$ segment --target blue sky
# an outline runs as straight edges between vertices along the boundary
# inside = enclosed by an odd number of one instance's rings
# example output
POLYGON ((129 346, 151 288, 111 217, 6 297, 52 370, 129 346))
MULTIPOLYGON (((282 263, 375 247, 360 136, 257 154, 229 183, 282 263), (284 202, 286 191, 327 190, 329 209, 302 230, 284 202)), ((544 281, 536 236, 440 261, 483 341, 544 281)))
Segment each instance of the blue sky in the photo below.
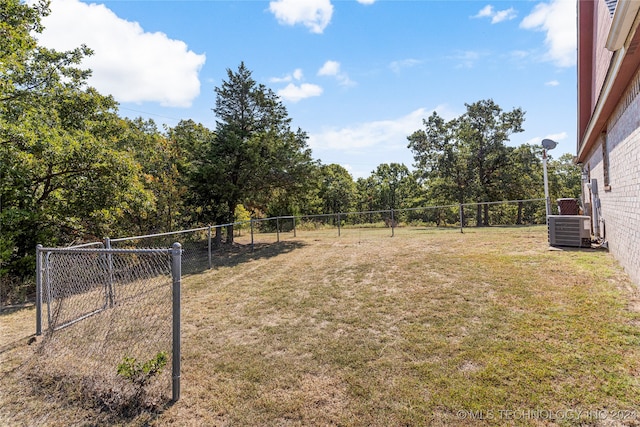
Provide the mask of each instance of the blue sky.
POLYGON ((94 71, 89 83, 105 94, 112 94, 120 103, 121 116, 152 118, 159 125, 175 126, 180 119, 192 119, 214 130, 215 87, 220 85, 228 68, 235 70, 242 60, 256 79, 278 93, 287 108, 293 125, 307 131, 314 157, 326 164, 337 163, 348 169, 355 178, 368 176, 381 163, 398 162, 411 167, 413 159, 405 137, 422 127, 422 120, 435 111, 448 120, 465 112, 465 104, 491 98, 505 110, 521 107, 526 113, 523 133, 512 135, 509 145, 539 144, 542 138, 553 138, 560 144, 551 154, 556 158, 565 152, 574 153, 576 142, 576 0, 524 1, 350 0, 196 1, 109 1, 93 3, 76 0, 51 0, 51 15, 44 20, 45 32, 38 36, 43 45, 62 50, 86 44, 96 53, 83 64, 94 71))

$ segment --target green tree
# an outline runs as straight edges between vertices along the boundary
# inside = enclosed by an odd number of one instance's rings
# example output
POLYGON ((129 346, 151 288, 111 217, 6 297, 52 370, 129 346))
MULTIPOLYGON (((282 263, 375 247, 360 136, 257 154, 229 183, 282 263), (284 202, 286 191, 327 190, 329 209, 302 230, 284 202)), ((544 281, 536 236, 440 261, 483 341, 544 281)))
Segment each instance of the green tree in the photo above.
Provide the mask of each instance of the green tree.
MULTIPOLYGON (((194 182, 201 199, 210 206, 214 206, 213 219, 219 223, 232 223, 235 206, 242 203, 246 205, 256 204, 264 205, 274 193, 296 192, 304 188, 304 182, 314 165, 307 143, 308 136, 302 130, 292 131, 287 111, 275 93, 263 85, 255 82, 245 64, 241 63, 237 71, 227 70, 227 79, 216 90, 216 104, 213 110, 217 118, 215 137, 206 147, 203 159, 194 176, 194 182)), ((233 227, 231 224, 227 234, 230 242, 233 238, 233 227)))
POLYGON ((398 209, 404 207, 404 202, 408 195, 408 183, 411 177, 409 170, 404 164, 392 163, 388 164, 380 164, 372 174, 378 192, 377 205, 378 209, 398 209))
POLYGON ((3 276, 33 277, 35 244, 52 245, 97 238, 113 224, 117 223, 119 213, 131 203, 147 196, 139 180, 139 167, 132 154, 119 149, 111 137, 113 130, 118 128, 117 105, 112 97, 102 95, 85 84, 90 71, 77 68, 82 58, 92 52, 84 46, 68 52, 58 52, 38 46, 33 34, 42 31, 40 19, 48 13, 47 3, 43 2, 30 6, 15 0, 0 0, 0 165, 0 271, 3 276))
MULTIPOLYGON (((410 202, 414 199, 415 193, 417 189, 415 177, 404 164, 394 163, 388 164, 380 164, 372 174, 375 190, 375 200, 374 205, 377 210, 396 210, 409 207, 410 202)), ((406 219, 406 215, 395 213, 394 220, 398 221, 406 219)), ((385 220, 390 220, 390 217, 385 220)))
POLYGON ((501 196, 505 168, 508 163, 508 150, 505 144, 511 134, 523 131, 524 112, 519 108, 505 113, 494 101, 489 99, 466 105, 467 113, 446 123, 435 111, 424 123, 426 129, 417 131, 408 137, 409 147, 414 153, 415 165, 429 181, 430 189, 432 193, 460 203, 470 200, 478 202, 476 217, 476 225, 489 225, 488 204, 482 209, 480 203, 497 200, 501 196))
POLYGON ((185 172, 187 162, 185 151, 180 149, 180 141, 176 137, 176 132, 168 131, 166 136, 161 133, 153 120, 146 120, 139 118, 133 120, 122 119, 122 126, 115 138, 121 150, 131 153, 140 166, 139 174, 144 187, 151 197, 139 200, 138 203, 130 203, 124 213, 125 219, 122 229, 135 234, 155 233, 175 230, 182 226, 188 225, 191 218, 190 211, 185 206, 187 187, 185 172))
POLYGON ((377 202, 377 189, 375 180, 373 176, 370 176, 366 178, 358 178, 356 182, 356 192, 355 207, 358 212, 367 212, 368 222, 373 224, 374 220, 374 215, 373 211, 376 210, 377 202))
POLYGON ((466 203, 473 194, 474 175, 471 167, 473 160, 469 145, 458 137, 457 130, 459 126, 458 119, 447 122, 435 112, 426 120, 423 120, 425 130, 418 130, 408 137, 409 147, 414 154, 415 164, 419 177, 425 180, 429 196, 441 204, 455 202, 461 204, 466 203))
POLYGON ((351 208, 356 195, 356 186, 350 173, 343 167, 337 164, 321 165, 320 172, 321 178, 319 196, 323 202, 323 213, 335 213, 348 212, 351 208))
POLYGON ((184 193, 181 193, 184 212, 182 219, 184 223, 190 226, 196 224, 205 225, 215 218, 216 206, 210 195, 207 177, 211 175, 211 162, 206 159, 208 148, 215 142, 215 133, 203 125, 192 120, 182 120, 174 127, 167 130, 167 136, 175 154, 173 165, 177 172, 177 178, 184 193))
POLYGON ((569 153, 564 153, 556 160, 549 157, 548 168, 549 188, 552 204, 559 198, 571 198, 580 199, 582 190, 581 169, 574 161, 573 155, 569 153))
MULTIPOLYGON (((471 104, 465 104, 467 111, 460 119, 458 123, 458 138, 468 145, 473 157, 471 167, 474 173, 475 188, 475 198, 478 203, 496 201, 501 198, 504 180, 504 172, 508 162, 508 149, 505 144, 511 134, 523 131, 524 111, 518 107, 506 113, 492 99, 475 102, 471 104)), ((476 225, 489 225, 489 205, 483 204, 484 209, 478 204, 476 214, 476 225)))
MULTIPOLYGON (((540 159, 541 151, 541 147, 537 147, 529 144, 523 144, 521 146, 509 149, 509 160, 503 174, 503 189, 504 199, 509 200, 522 200, 539 198, 543 197, 544 188, 543 187, 542 164, 540 159)), ((526 204, 521 201, 517 203, 517 210, 515 224, 532 223, 538 222, 541 217, 544 221, 544 212, 537 209, 536 205, 530 203, 526 204)))

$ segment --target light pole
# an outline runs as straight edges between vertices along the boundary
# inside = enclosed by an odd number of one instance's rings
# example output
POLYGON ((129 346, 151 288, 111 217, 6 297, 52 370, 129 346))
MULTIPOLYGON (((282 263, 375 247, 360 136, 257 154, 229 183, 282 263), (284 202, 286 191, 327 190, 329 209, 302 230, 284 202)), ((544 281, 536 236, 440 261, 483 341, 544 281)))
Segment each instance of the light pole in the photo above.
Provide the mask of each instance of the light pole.
POLYGON ((542 139, 543 153, 543 164, 544 186, 545 197, 546 209, 546 216, 548 222, 548 218, 551 214, 551 209, 549 191, 548 186, 547 163, 547 151, 553 149, 557 146, 557 142, 550 139, 542 139))

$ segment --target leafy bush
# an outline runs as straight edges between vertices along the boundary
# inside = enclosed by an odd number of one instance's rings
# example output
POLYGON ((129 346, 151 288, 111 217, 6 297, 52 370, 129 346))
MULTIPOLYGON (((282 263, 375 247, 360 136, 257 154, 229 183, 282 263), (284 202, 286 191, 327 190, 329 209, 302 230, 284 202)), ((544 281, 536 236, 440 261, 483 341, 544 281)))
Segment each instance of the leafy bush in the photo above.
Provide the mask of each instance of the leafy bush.
POLYGON ((168 358, 166 352, 159 352, 155 357, 143 363, 138 362, 135 358, 131 357, 125 356, 122 362, 118 365, 117 369, 118 375, 129 380, 141 390, 155 375, 160 373, 162 369, 167 363, 168 358))

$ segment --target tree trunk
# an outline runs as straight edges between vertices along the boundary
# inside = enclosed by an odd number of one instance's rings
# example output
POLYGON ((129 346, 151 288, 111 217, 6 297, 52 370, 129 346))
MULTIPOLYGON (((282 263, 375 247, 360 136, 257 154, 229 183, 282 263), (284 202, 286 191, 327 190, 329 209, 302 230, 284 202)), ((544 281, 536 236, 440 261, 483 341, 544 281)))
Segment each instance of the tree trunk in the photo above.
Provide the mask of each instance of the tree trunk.
POLYGON ((484 204, 484 219, 483 226, 488 226, 490 225, 489 218, 489 206, 488 204, 484 204))
POLYGON ((233 244, 234 240, 234 226, 233 224, 229 224, 227 227, 227 236, 226 243, 229 244, 233 244))
POLYGON ((482 226, 482 205, 478 203, 476 206, 476 227, 478 227, 482 226))
POLYGON ((521 202, 518 202, 517 218, 516 223, 518 225, 522 225, 522 218, 523 206, 523 202, 519 201, 521 202))
POLYGON ((220 227, 215 227, 215 233, 214 242, 214 246, 217 248, 219 248, 221 244, 222 234, 222 228, 220 227))

